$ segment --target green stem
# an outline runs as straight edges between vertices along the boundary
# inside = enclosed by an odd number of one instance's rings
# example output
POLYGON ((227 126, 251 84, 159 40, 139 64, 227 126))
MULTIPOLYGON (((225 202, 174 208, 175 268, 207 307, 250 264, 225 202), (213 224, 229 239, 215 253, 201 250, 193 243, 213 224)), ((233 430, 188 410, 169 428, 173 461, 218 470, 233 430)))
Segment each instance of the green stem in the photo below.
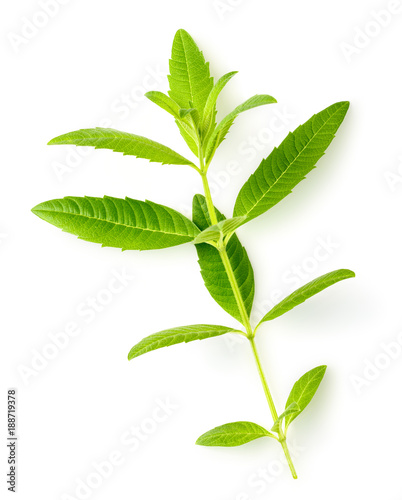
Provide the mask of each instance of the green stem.
POLYGON ((207 172, 205 167, 204 158, 204 154, 203 149, 201 143, 201 139, 199 139, 198 153, 200 162, 200 167, 199 169, 202 180, 207 206, 211 221, 211 225, 217 224, 218 222, 215 209, 213 203, 209 185, 207 177, 207 172))
POLYGON ((215 210, 213 203, 211 194, 208 181, 207 179, 207 175, 204 171, 201 174, 203 185, 207 206, 211 221, 211 225, 214 225, 218 223, 218 222, 215 210))
MULTIPOLYGON (((254 334, 250 324, 249 318, 239 287, 224 244, 222 244, 218 249, 233 292, 235 297, 242 321, 247 333, 247 337, 250 341, 257 367, 269 407, 274 423, 277 419, 278 415, 262 367, 254 340, 254 334)), ((202 179, 206 202, 212 225, 217 224, 217 218, 208 182, 206 171, 204 164, 202 148, 199 148, 200 168, 200 172, 202 179)), ((282 427, 279 428, 279 441, 282 447, 292 474, 293 478, 298 478, 286 443, 286 437, 283 432, 282 427)))
POLYGON ((267 381, 264 373, 262 367, 254 339, 253 337, 249 339, 257 367, 257 368, 263 387, 272 417, 274 422, 278 419, 278 415, 274 403, 267 381))
POLYGON ((292 459, 290 455, 286 440, 286 438, 284 438, 284 439, 280 441, 285 455, 293 478, 296 479, 298 478, 292 459))
MULTIPOLYGON (((271 393, 264 373, 262 367, 254 339, 255 338, 249 338, 252 349, 260 378, 262 383, 270 411, 274 422, 278 419, 278 416, 271 393)), ((286 441, 286 437, 283 432, 281 425, 279 428, 279 442, 280 442, 287 460, 291 472, 294 479, 297 479, 297 474, 291 457, 289 451, 286 441)))

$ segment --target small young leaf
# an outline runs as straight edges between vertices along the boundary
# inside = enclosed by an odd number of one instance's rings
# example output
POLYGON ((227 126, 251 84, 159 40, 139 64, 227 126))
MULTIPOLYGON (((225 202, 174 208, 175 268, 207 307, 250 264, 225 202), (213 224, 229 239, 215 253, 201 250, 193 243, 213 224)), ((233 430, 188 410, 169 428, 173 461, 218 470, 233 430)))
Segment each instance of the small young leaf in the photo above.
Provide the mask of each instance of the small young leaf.
POLYGON ((57 145, 72 144, 78 146, 91 146, 97 149, 108 149, 128 155, 132 155, 138 158, 147 159, 152 162, 158 162, 163 164, 182 165, 188 165, 195 167, 193 163, 171 149, 161 144, 144 137, 112 129, 98 128, 92 129, 83 129, 65 134, 52 139, 48 144, 51 145, 57 145))
POLYGON ((205 433, 198 438, 196 442, 196 445, 209 446, 232 447, 242 445, 259 438, 264 437, 270 437, 276 439, 276 437, 264 428, 254 423, 245 421, 240 421, 221 425, 205 433))
POLYGON ((182 108, 195 107, 201 115, 210 92, 213 86, 213 80, 210 76, 209 67, 209 63, 206 63, 203 55, 190 35, 185 30, 179 29, 176 34, 173 42, 171 59, 169 63, 170 74, 168 77, 170 88, 169 95, 182 108))
POLYGON ((238 71, 233 71, 222 76, 215 85, 211 91, 209 95, 205 106, 204 113, 202 121, 201 129, 203 133, 204 138, 207 139, 209 131, 210 131, 215 127, 216 107, 216 103, 219 95, 223 89, 230 80, 238 71))
POLYGON ((259 166, 242 187, 237 198, 234 209, 233 216, 247 215, 248 219, 252 219, 264 213, 291 193, 294 188, 315 166, 318 161, 324 154, 334 137, 344 118, 349 107, 349 102, 339 102, 334 104, 315 115, 289 135, 285 139, 259 166))
POLYGON ((237 228, 241 226, 245 219, 245 218, 246 217, 243 216, 239 217, 235 217, 228 219, 225 220, 218 223, 217 226, 221 231, 224 236, 233 233, 237 228))
POLYGON ((146 250, 166 248, 192 241, 199 232, 198 228, 182 214, 168 207, 147 201, 139 201, 128 198, 122 199, 104 196, 104 198, 84 197, 69 197, 48 201, 40 204, 33 208, 32 212, 44 220, 84 240, 124 250, 146 250))
POLYGON ((205 156, 207 165, 211 162, 216 150, 225 138, 236 117, 241 113, 256 107, 268 104, 277 103, 276 99, 268 95, 255 95, 237 107, 220 122, 211 135, 206 148, 206 152, 205 156))
POLYGON ((180 120, 181 119, 185 118, 188 114, 196 115, 197 111, 195 108, 180 108, 179 113, 180 120))
POLYGON ((222 235, 221 231, 219 230, 218 225, 213 225, 203 231, 193 240, 193 244, 198 244, 212 242, 212 241, 216 242, 222 235))
POLYGON ((287 415, 285 418, 285 429, 286 431, 289 425, 306 407, 309 404, 317 390, 324 376, 327 367, 323 365, 311 370, 302 376, 294 385, 286 403, 286 408, 290 407, 295 402, 298 406, 300 411, 287 415))
POLYGON ((212 240, 213 241, 232 233, 243 223, 246 217, 242 216, 244 217, 239 217, 228 219, 221 221, 214 225, 209 227, 200 233, 193 241, 194 244, 204 243, 212 240))
POLYGON ((179 114, 180 106, 168 96, 161 92, 157 91, 150 91, 145 94, 147 98, 165 110, 177 119, 179 118, 179 114))
POLYGON ((198 158, 199 154, 197 139, 193 129, 186 123, 180 120, 176 120, 176 123, 179 129, 181 135, 190 149, 197 158, 198 158))
MULTIPOLYGON (((346 269, 342 269, 333 271, 313 280, 295 291, 276 305, 263 317, 258 326, 262 323, 266 321, 272 320, 284 314, 305 301, 309 298, 317 294, 323 290, 336 283, 345 279, 355 277, 355 273, 346 269)), ((199 237, 201 234, 196 237, 199 237)))
POLYGON ((292 403, 290 406, 285 409, 285 410, 278 418, 271 429, 274 432, 280 433, 279 432, 281 426, 281 422, 288 416, 292 414, 300 411, 299 407, 296 403, 292 403))
MULTIPOLYGON (((201 272, 206 288, 217 303, 227 312, 240 322, 243 322, 237 304, 236 299, 228 278, 218 250, 209 244, 203 243, 196 246, 201 272)), ((234 234, 229 241, 226 248, 230 262, 232 267, 248 314, 250 314, 252 307, 254 295, 254 273, 246 251, 240 242, 236 234, 234 234)), ((201 231, 211 226, 211 223, 205 199, 203 195, 195 195, 193 201, 193 221, 201 231)), ((215 209, 218 221, 225 220, 225 216, 215 209)))
POLYGON ((222 335, 228 333, 243 333, 228 327, 213 325, 199 324, 201 325, 192 325, 168 329, 149 336, 143 339, 131 349, 128 355, 128 359, 130 360, 148 352, 161 348, 184 342, 187 343, 193 341, 206 339, 222 335))

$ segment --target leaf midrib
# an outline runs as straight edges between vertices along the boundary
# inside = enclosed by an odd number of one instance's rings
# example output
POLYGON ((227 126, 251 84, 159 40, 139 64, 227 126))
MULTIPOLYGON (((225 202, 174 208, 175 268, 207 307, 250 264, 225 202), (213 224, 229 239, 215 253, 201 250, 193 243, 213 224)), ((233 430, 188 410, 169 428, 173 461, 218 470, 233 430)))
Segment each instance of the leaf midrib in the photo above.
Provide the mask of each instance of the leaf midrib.
POLYGON ((189 64, 186 51, 182 33, 180 33, 181 42, 183 47, 183 52, 186 65, 188 80, 190 91, 191 99, 193 102, 194 98, 194 95, 192 86, 191 81, 189 68, 189 64))
POLYGON ((270 435, 265 432, 251 431, 246 432, 244 431, 231 431, 229 432, 222 431, 218 432, 215 432, 211 434, 208 438, 213 440, 214 438, 219 437, 225 438, 229 439, 234 436, 252 436, 263 437, 268 436, 270 435))
POLYGON ((247 216, 258 204, 267 194, 279 181, 286 172, 290 169, 294 162, 295 162, 308 146, 311 142, 318 134, 322 129, 329 121, 341 108, 338 108, 322 125, 306 144, 294 159, 269 188, 261 197, 257 199, 252 208, 246 212, 247 216))
MULTIPOLYGON (((127 136, 109 135, 103 135, 97 138, 89 137, 84 137, 77 139, 81 141, 94 139, 94 141, 101 140, 106 140, 115 139, 120 141, 125 140, 132 142, 137 142, 155 149, 155 150, 164 152, 168 151, 172 156, 179 157, 188 162, 192 163, 181 155, 170 148, 169 147, 152 140, 148 139, 145 137, 127 133, 127 136)), ((69 142, 63 144, 74 144, 74 143, 69 142)), ((130 154, 128 153, 123 153, 124 154, 130 154)), ((96 148, 96 144, 94 147, 96 148)))
POLYGON ((87 219, 99 221, 108 223, 112 224, 116 226, 120 226, 128 228, 157 233, 167 234, 172 235, 186 237, 192 237, 189 235, 185 235, 181 233, 169 232, 155 230, 148 228, 143 228, 135 226, 125 224, 121 223, 117 223, 106 219, 88 216, 86 215, 67 212, 56 210, 38 210, 35 212, 43 212, 61 214, 65 215, 67 214, 69 215, 83 217, 87 219))
MULTIPOLYGON (((307 390, 307 388, 316 377, 321 374, 322 370, 321 368, 321 370, 313 375, 314 376, 310 378, 302 391, 299 396, 297 401, 295 400, 292 401, 296 403, 297 404, 298 404, 302 397, 303 397, 307 390)), ((290 417, 293 415, 287 415, 290 417)), ((300 414, 301 412, 303 410, 300 410, 300 414)))

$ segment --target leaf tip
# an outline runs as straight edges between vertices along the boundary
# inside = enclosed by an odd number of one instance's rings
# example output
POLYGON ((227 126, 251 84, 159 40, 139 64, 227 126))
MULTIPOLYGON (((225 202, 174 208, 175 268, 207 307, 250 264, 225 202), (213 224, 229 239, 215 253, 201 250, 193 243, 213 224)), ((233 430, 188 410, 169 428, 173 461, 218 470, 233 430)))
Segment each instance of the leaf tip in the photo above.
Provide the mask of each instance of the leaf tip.
POLYGON ((198 437, 198 438, 195 442, 196 445, 199 446, 210 446, 207 438, 206 437, 209 433, 209 431, 198 437))
POLYGON ((41 211, 42 207, 43 204, 41 203, 35 206, 31 209, 31 212, 37 216, 39 216, 39 212, 41 211))
MULTIPOLYGON (((66 144, 66 136, 68 136, 68 134, 62 134, 62 135, 55 137, 48 142, 47 145, 57 145, 66 144)), ((67 143, 68 145, 68 142, 67 143)))
POLYGON ((175 34, 175 40, 180 37, 181 38, 185 37, 192 38, 191 36, 185 29, 181 28, 182 29, 178 29, 175 34))
POLYGON ((342 110, 343 117, 345 116, 349 109, 350 105, 350 101, 341 101, 335 104, 337 105, 339 110, 342 110))

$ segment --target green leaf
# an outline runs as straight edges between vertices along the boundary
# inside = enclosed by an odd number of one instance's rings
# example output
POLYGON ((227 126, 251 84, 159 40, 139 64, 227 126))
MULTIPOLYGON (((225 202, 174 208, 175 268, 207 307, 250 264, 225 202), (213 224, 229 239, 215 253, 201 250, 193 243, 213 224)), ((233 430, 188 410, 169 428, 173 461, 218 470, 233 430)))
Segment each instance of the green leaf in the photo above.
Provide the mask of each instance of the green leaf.
POLYGON ((92 146, 98 149, 108 149, 128 155, 132 155, 138 158, 147 159, 153 162, 159 162, 163 164, 182 165, 188 165, 195 167, 193 163, 171 149, 161 144, 144 137, 112 129, 102 128, 98 128, 92 129, 84 129, 68 133, 57 137, 51 140, 48 144, 53 145, 72 144, 78 146, 92 146))
POLYGON ((216 224, 209 227, 200 233, 193 241, 194 244, 204 243, 210 241, 218 240, 222 237, 232 234, 244 221, 246 217, 235 217, 237 218, 232 218, 221 221, 216 224))
POLYGON ((242 187, 237 198, 234 209, 234 216, 247 215, 249 220, 261 215, 287 196, 300 181, 313 169, 332 141, 345 116, 349 106, 349 102, 338 102, 315 115, 293 132, 288 135, 278 148, 275 148, 269 156, 261 162, 259 166, 242 187))
POLYGON ((195 115, 197 112, 198 111, 194 108, 181 108, 179 111, 179 115, 180 119, 182 119, 186 117, 186 116, 190 114, 195 115))
POLYGON ((175 102, 168 96, 161 92, 157 91, 150 91, 145 94, 147 98, 165 110, 177 119, 179 118, 180 106, 175 102))
POLYGON ((181 135, 190 149, 197 158, 199 153, 198 150, 198 146, 196 136, 193 129, 186 123, 182 121, 176 119, 176 123, 179 129, 181 135))
POLYGON ((143 339, 131 349, 128 355, 128 359, 130 360, 151 351, 176 344, 180 343, 206 339, 222 335, 228 333, 243 333, 228 327, 215 325, 199 324, 173 328, 158 332, 143 339))
POLYGON ((201 115, 210 92, 213 86, 213 80, 210 76, 209 65, 205 60, 203 55, 190 35, 185 30, 181 29, 176 34, 173 42, 171 59, 169 63, 170 74, 168 77, 170 88, 169 95, 182 108, 195 107, 201 115))
MULTIPOLYGON (((242 322, 241 315, 238 308, 237 303, 218 250, 209 244, 204 243, 196 245, 201 273, 206 287, 213 298, 222 308, 240 322, 242 322)), ((234 234, 229 241, 226 248, 231 265, 233 269, 248 315, 250 315, 252 307, 254 295, 254 273, 246 251, 241 244, 236 234, 234 234)), ((205 199, 203 195, 195 195, 193 201, 193 221, 201 231, 211 226, 211 223, 205 199)), ((215 209, 218 221, 225 221, 225 216, 215 209)))
MULTIPOLYGON (((350 278, 355 277, 355 273, 346 269, 338 269, 340 270, 333 271, 313 280, 295 291, 276 305, 263 317, 258 326, 262 323, 266 321, 272 320, 284 314, 313 296, 332 285, 340 281, 350 278)), ((196 237, 198 238, 202 233, 196 237)))
POLYGON ((216 109, 216 103, 220 93, 233 76, 238 73, 237 71, 233 71, 222 76, 215 85, 211 91, 209 95, 205 106, 204 113, 202 121, 201 129, 203 133, 203 137, 207 138, 210 131, 215 127, 216 109))
POLYGON ((236 117, 241 113, 256 107, 277 102, 274 98, 268 95, 255 95, 237 107, 220 122, 213 132, 208 142, 206 149, 206 164, 209 165, 214 155, 217 148, 221 144, 228 132, 236 117))
POLYGON ((298 406, 300 411, 290 414, 285 417, 285 431, 292 421, 305 409, 312 399, 318 388, 324 376, 327 367, 323 365, 311 370, 302 376, 294 385, 286 403, 286 408, 290 407, 295 402, 298 406))
POLYGON ((292 403, 289 407, 285 409, 285 410, 278 418, 271 429, 274 432, 280 433, 279 432, 281 426, 281 422, 288 416, 300 411, 299 407, 296 403, 292 403))
POLYGON ((69 197, 48 201, 40 204, 32 209, 33 213, 44 220, 84 240, 100 244, 104 246, 121 248, 123 250, 144 250, 159 249, 178 245, 192 241, 199 232, 198 228, 182 214, 168 207, 147 201, 139 201, 128 198, 122 199, 104 196, 104 198, 84 197, 69 197))
POLYGON ((205 433, 198 438, 196 442, 197 445, 208 446, 213 446, 230 447, 242 445, 259 438, 264 437, 271 437, 275 439, 277 438, 264 428, 254 423, 245 421, 240 421, 221 425, 205 433))

